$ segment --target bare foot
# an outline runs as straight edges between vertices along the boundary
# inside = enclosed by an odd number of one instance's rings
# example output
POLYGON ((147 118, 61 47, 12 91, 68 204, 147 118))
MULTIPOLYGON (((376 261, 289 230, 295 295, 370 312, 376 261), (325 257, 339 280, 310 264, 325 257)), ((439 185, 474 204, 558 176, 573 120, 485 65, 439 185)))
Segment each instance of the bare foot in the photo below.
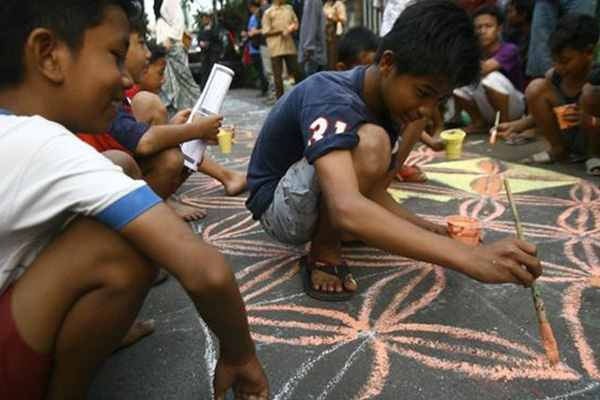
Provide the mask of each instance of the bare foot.
POLYGON ((121 341, 117 348, 119 350, 130 345, 134 343, 143 337, 153 332, 155 328, 156 323, 154 319, 150 319, 146 321, 138 321, 133 324, 130 329, 125 336, 121 341))
POLYGON ((344 280, 344 284, 343 288, 339 277, 325 272, 317 269, 312 270, 311 279, 314 289, 317 290, 333 292, 342 293, 343 289, 350 292, 353 292, 357 290, 357 284, 351 275, 346 276, 344 280))
POLYGON ((247 182, 245 173, 233 170, 227 172, 227 177, 223 183, 227 196, 234 196, 241 193, 247 189, 247 182))
POLYGON ((197 220, 205 217, 207 214, 206 210, 193 206, 184 204, 178 201, 168 200, 166 203, 176 214, 188 222, 197 220))

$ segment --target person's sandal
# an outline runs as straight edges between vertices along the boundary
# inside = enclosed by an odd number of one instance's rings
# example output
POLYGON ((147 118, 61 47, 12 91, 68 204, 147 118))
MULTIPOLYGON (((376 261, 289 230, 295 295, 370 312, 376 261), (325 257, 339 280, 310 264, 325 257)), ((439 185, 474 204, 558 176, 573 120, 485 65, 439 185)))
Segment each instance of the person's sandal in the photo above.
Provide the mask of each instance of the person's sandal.
POLYGON ((342 284, 342 288, 347 277, 353 280, 353 278, 346 262, 336 265, 326 264, 321 262, 317 263, 308 260, 308 256, 305 256, 300 259, 300 267, 305 293, 309 296, 316 299, 324 301, 342 301, 347 300, 354 296, 355 292, 347 291, 344 287, 341 293, 334 291, 332 292, 314 289, 312 281, 312 271, 316 269, 339 278, 342 284))

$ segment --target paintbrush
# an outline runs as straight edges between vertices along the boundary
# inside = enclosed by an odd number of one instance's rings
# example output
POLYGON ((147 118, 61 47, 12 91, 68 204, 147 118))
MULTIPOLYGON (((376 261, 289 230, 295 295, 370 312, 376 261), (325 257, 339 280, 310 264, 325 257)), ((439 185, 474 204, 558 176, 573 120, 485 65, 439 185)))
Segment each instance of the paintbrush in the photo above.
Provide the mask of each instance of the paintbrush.
MULTIPOLYGON (((551 366, 557 365, 559 356, 558 353, 557 343, 554 337, 552 329, 546 317, 545 306, 536 280, 534 280, 531 287, 531 291, 533 299, 540 330, 543 347, 549 360, 551 366)), ((514 220, 517 233, 519 239, 524 240, 523 231, 516 205, 513 199, 510 185, 508 179, 504 178, 503 181, 506 193, 510 204, 512 215, 514 220)))
POLYGON ((489 143, 492 145, 494 145, 496 140, 497 130, 499 123, 500 116, 500 112, 498 111, 496 112, 495 123, 493 127, 490 131, 490 136, 489 143))

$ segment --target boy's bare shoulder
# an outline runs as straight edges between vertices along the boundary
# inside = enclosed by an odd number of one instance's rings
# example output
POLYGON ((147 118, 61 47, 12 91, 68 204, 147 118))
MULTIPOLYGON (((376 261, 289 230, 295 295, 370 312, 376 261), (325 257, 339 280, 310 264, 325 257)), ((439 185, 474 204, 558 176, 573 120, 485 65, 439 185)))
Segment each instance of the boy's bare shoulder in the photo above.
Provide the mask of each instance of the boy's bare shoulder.
POLYGON ((131 99, 132 105, 145 106, 143 107, 155 106, 159 105, 164 108, 164 106, 161 101, 159 96, 157 94, 146 91, 140 91, 131 99))

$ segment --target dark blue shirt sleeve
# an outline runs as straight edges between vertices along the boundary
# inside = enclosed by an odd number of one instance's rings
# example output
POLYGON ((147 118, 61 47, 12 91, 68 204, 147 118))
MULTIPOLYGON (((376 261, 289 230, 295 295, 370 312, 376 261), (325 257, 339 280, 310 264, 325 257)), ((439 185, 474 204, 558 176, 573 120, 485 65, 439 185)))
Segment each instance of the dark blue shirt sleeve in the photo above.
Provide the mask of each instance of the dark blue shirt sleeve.
POLYGON ((150 126, 149 124, 139 122, 128 112, 123 107, 118 107, 118 116, 112 121, 109 134, 124 147, 133 153, 135 153, 140 140, 145 133, 149 130, 150 126))
POLYGON ((336 149, 350 149, 355 148, 359 141, 358 130, 360 126, 366 122, 366 116, 357 107, 353 107, 351 102, 347 104, 322 104, 307 106, 301 111, 300 122, 303 137, 305 144, 305 150, 304 155, 308 162, 312 163, 318 158, 336 149))

